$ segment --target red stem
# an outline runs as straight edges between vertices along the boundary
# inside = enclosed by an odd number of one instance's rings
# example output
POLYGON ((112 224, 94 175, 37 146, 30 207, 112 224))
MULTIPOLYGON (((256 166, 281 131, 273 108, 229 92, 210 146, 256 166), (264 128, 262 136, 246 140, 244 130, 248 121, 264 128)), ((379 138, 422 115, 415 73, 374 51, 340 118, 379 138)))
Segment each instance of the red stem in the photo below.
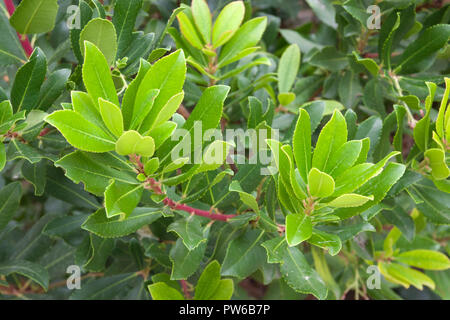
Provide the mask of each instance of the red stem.
POLYGON ((191 299, 191 296, 189 292, 189 288, 188 284, 186 280, 180 280, 180 283, 182 287, 183 293, 186 299, 189 300, 191 299))
MULTIPOLYGON (((26 35, 22 35, 18 33, 17 34, 18 36, 22 46, 27 56, 28 57, 32 55, 33 49, 30 42, 29 41, 27 36, 26 35)), ((14 4, 12 0, 4 0, 5 5, 8 12, 11 17, 14 12, 15 10, 15 8, 14 4)))
MULTIPOLYGON (((162 202, 174 210, 181 210, 193 214, 215 220, 227 222, 229 218, 230 219, 238 215, 235 214, 229 214, 213 213, 209 211, 198 209, 191 207, 185 204, 180 204, 176 202, 169 198, 165 198, 162 202)), ((158 182, 153 179, 148 179, 149 185, 151 189, 157 194, 163 194, 158 182)), ((140 160, 138 163, 138 167, 141 167, 140 160)))

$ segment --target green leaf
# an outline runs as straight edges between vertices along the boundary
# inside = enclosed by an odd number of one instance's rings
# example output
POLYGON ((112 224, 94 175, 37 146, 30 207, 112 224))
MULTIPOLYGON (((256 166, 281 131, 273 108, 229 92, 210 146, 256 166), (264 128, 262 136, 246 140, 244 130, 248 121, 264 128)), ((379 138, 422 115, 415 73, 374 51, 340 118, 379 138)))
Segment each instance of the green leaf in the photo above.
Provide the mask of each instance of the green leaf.
POLYGON ((6 226, 13 217, 16 211, 19 207, 20 200, 22 196, 22 188, 20 182, 14 182, 7 185, 0 189, 0 230, 6 227, 6 226))
POLYGON ((167 232, 174 232, 182 239, 184 244, 188 249, 188 250, 192 250, 199 246, 203 242, 207 240, 204 236, 203 228, 201 224, 201 219, 191 214, 187 219, 181 219, 177 220, 171 224, 167 228, 167 232))
POLYGON ((2 171, 5 166, 6 162, 6 155, 5 146, 1 141, 0 143, 0 172, 2 171))
POLYGON ((146 208, 142 207, 140 208, 136 208, 124 221, 118 216, 112 218, 108 218, 105 209, 100 209, 93 214, 83 223, 82 228, 97 235, 98 236, 106 238, 110 238, 123 237, 133 233, 143 226, 148 225, 160 218, 163 214, 155 208, 146 208))
POLYGON ((184 92, 179 92, 181 93, 176 94, 168 100, 166 104, 164 105, 153 124, 153 128, 155 128, 163 124, 167 121, 173 116, 180 106, 183 101, 184 97, 184 92))
POLYGON ((324 282, 313 268, 311 268, 306 259, 299 249, 296 247, 291 247, 286 249, 283 259, 283 264, 281 264, 280 269, 283 278, 288 284, 291 287, 296 291, 301 293, 312 294, 317 298, 322 300, 326 298, 328 290, 324 282))
POLYGON ((59 5, 56 0, 23 0, 16 9, 10 19, 10 23, 16 30, 19 34, 31 34, 50 32, 54 27, 59 5))
POLYGON ((397 13, 397 17, 396 17, 394 25, 391 26, 388 31, 388 35, 383 44, 382 43, 381 54, 381 60, 386 66, 386 70, 391 70, 391 51, 392 45, 396 31, 400 25, 400 13, 397 13))
POLYGON ((95 105, 98 106, 98 99, 102 98, 119 106, 119 102, 114 84, 111 75, 107 60, 100 50, 92 43, 88 41, 84 43, 84 63, 82 69, 83 80, 87 91, 93 100, 95 105))
POLYGON ((440 49, 447 43, 450 36, 450 25, 444 24, 439 24, 428 28, 413 42, 406 48, 401 56, 400 55, 398 67, 393 71, 397 73, 400 71, 403 73, 413 73, 419 71, 423 71, 424 67, 429 64, 426 60, 433 56, 440 49))
POLYGON ((29 111, 37 107, 40 93, 40 89, 45 77, 47 69, 47 63, 45 55, 39 48, 36 48, 30 57, 29 61, 25 64, 17 71, 11 91, 11 103, 15 113, 16 113, 22 110, 29 111))
POLYGON ((142 6, 142 0, 116 0, 114 8, 114 14, 112 20, 112 22, 116 30, 118 47, 117 52, 117 58, 121 58, 124 57, 124 54, 128 49, 131 44, 132 40, 132 34, 136 21, 139 12, 142 6))
POLYGON ((66 176, 76 183, 83 182, 86 190, 97 195, 102 195, 112 179, 130 184, 138 184, 136 178, 136 174, 130 166, 122 159, 113 154, 105 153, 100 154, 77 151, 62 158, 55 163, 55 167, 62 167, 66 172, 66 176))
POLYGON ((380 272, 385 276, 386 280, 399 284, 405 287, 405 288, 409 288, 410 284, 416 287, 417 289, 422 290, 424 284, 433 289, 434 289, 435 285, 433 281, 429 277, 418 271, 395 263, 386 263, 379 261, 378 265, 380 272))
POLYGON ((424 155, 427 160, 428 158, 428 164, 432 171, 431 173, 434 179, 438 180, 442 180, 447 178, 450 174, 450 170, 447 165, 445 159, 445 154, 443 150, 437 148, 433 148, 427 150, 424 155))
POLYGON ((98 127, 81 116, 81 115, 74 111, 68 110, 61 110, 53 113, 46 117, 45 121, 57 128, 71 145, 81 150, 92 152, 106 152, 114 150, 115 146, 115 143, 111 136, 98 127))
POLYGON ((211 44, 212 20, 210 11, 207 2, 204 0, 193 0, 192 3, 191 8, 194 21, 203 39, 204 43, 211 44))
POLYGON ((231 299, 234 289, 234 285, 232 279, 228 279, 220 280, 220 265, 215 259, 205 268, 200 277, 197 283, 195 290, 195 295, 194 300, 227 300, 231 299))
POLYGON ((81 115, 88 121, 107 132, 107 129, 100 113, 99 106, 96 105, 90 96, 90 95, 84 92, 76 91, 72 91, 71 94, 73 110, 77 113, 81 115))
POLYGON ((230 184, 229 189, 229 191, 238 192, 240 197, 241 201, 248 206, 256 213, 260 214, 259 206, 254 196, 242 190, 240 183, 238 181, 234 181, 230 184))
POLYGON ((325 24, 329 26, 334 29, 338 28, 337 27, 337 24, 335 20, 335 17, 336 13, 332 1, 328 0, 306 0, 306 1, 313 11, 318 18, 325 24))
POLYGON ((260 244, 265 231, 255 229, 253 230, 248 230, 240 236, 231 241, 227 249, 225 258, 222 265, 222 275, 227 276, 231 276, 239 278, 244 278, 248 276, 258 269, 258 268, 265 260, 265 253, 260 244))
POLYGON ((312 234, 312 225, 311 218, 305 214, 289 214, 286 218, 286 238, 287 242, 290 247, 295 246, 306 240, 310 238, 312 234))
POLYGON ((266 250, 267 254, 267 262, 270 263, 283 263, 283 256, 285 252, 286 248, 286 238, 284 237, 276 237, 274 238, 266 241, 261 244, 266 250))
POLYGON ((266 28, 267 22, 267 17, 259 17, 250 20, 245 23, 240 27, 229 41, 225 45, 221 51, 218 61, 218 66, 222 67, 228 64, 231 59, 242 51, 248 48, 253 47, 258 43, 262 36, 266 28))
POLYGON ((35 190, 35 195, 40 196, 44 194, 46 182, 46 175, 47 161, 41 161, 34 164, 28 162, 24 162, 21 171, 24 178, 34 186, 35 190))
POLYGON ((113 23, 105 19, 97 18, 90 21, 83 29, 80 35, 79 41, 81 52, 85 52, 85 42, 87 41, 91 43, 97 47, 104 56, 109 66, 114 64, 117 51, 117 40, 116 31, 114 27, 113 23))
POLYGON ((333 177, 338 177, 344 172, 355 164, 361 152, 362 146, 362 141, 358 140, 353 140, 345 143, 332 155, 325 169, 325 171, 333 177))
POLYGON ((306 182, 308 181, 308 174, 311 168, 311 128, 310 119, 309 115, 306 110, 302 109, 299 112, 299 117, 297 121, 294 133, 293 140, 293 148, 296 165, 303 180, 306 182))
POLYGON ((124 129, 129 130, 133 118, 136 96, 140 86, 145 76, 151 67, 150 63, 142 59, 140 61, 140 65, 137 76, 135 78, 128 86, 125 92, 124 96, 122 100, 122 112, 124 120, 124 129))
POLYGON ((184 53, 182 50, 178 50, 173 53, 157 61, 150 69, 142 80, 137 91, 135 101, 135 110, 143 110, 141 106, 145 104, 148 92, 153 89, 159 89, 160 91, 151 109, 140 128, 140 132, 145 132, 154 126, 160 113, 171 98, 182 91, 183 86, 186 74, 186 63, 184 53))
POLYGON ((49 282, 49 275, 47 270, 40 265, 32 262, 20 260, 9 262, 4 262, 0 264, 0 275, 4 275, 7 276, 13 274, 19 274, 28 278, 32 280, 38 284, 46 291, 48 290, 49 282))
POLYGON ((359 207, 351 208, 342 208, 335 211, 334 214, 338 216, 342 219, 346 219, 364 211, 377 204, 383 200, 390 189, 403 175, 405 171, 406 167, 404 165, 395 163, 389 163, 383 171, 377 176, 371 179, 367 182, 360 188, 356 189, 356 193, 361 195, 368 196, 372 196, 375 198, 367 202, 363 205, 359 207))
POLYGON ((192 13, 189 13, 189 15, 184 12, 188 11, 186 10, 179 13, 178 12, 177 18, 180 26, 180 30, 182 34, 189 43, 194 47, 201 50, 203 47, 203 42, 195 26, 195 24, 193 20, 192 13))
POLYGON ((47 111, 52 105, 61 95, 66 88, 67 81, 71 73, 70 69, 60 69, 55 71, 46 79, 41 88, 40 92, 39 101, 36 108, 42 110, 47 111))
POLYGON ((280 59, 278 67, 278 88, 280 93, 286 93, 290 91, 295 80, 300 66, 300 49, 296 44, 292 44, 285 50, 280 59))
POLYGON ((135 185, 129 184, 114 180, 113 179, 107 188, 106 187, 105 194, 105 206, 108 219, 117 215, 122 215, 126 218, 137 206, 141 199, 143 188, 141 185, 135 185))
POLYGON ((339 208, 358 207, 366 203, 371 200, 375 200, 373 196, 364 196, 357 194, 352 193, 350 194, 345 194, 338 197, 332 201, 326 204, 329 206, 339 208))
POLYGON ((336 235, 328 233, 315 229, 314 228, 312 235, 308 240, 309 243, 322 248, 327 249, 330 255, 333 256, 339 253, 342 247, 342 243, 340 237, 336 235))
POLYGON ((447 111, 447 106, 450 93, 450 78, 446 77, 445 78, 446 90, 445 90, 441 103, 436 121, 436 131, 438 135, 441 139, 445 139, 445 129, 447 113, 450 115, 450 111, 447 111))
POLYGON ((80 290, 74 290, 70 297, 71 300, 110 300, 119 295, 119 293, 123 293, 123 291, 135 281, 132 281, 140 275, 137 273, 125 273, 102 277, 101 278, 92 280, 82 286, 80 290))
POLYGON ((91 249, 90 252, 91 254, 87 261, 82 267, 91 272, 99 272, 105 269, 105 265, 115 246, 115 239, 101 238, 94 234, 90 234, 90 245, 91 249))
POLYGON ((177 126, 177 124, 171 121, 168 121, 156 127, 155 127, 148 132, 148 135, 152 137, 154 139, 155 145, 155 149, 157 149, 170 137, 171 137, 177 126))
POLYGON ((367 58, 361 58, 356 51, 353 51, 353 55, 356 60, 357 63, 361 64, 375 77, 377 77, 380 71, 380 67, 373 59, 367 58))
POLYGON ((450 260, 445 254, 435 251, 419 249, 420 250, 415 250, 404 252, 395 256, 395 260, 409 265, 415 267, 428 270, 445 270, 450 268, 450 260))
POLYGON ((112 103, 101 98, 99 98, 99 103, 100 113, 102 117, 103 121, 108 129, 117 137, 121 136, 124 130, 122 114, 120 108, 116 105, 112 103))
POLYGON ((118 154, 123 155, 127 155, 136 154, 141 155, 147 157, 151 157, 155 150, 155 143, 152 137, 149 136, 143 137, 136 131, 132 130, 133 131, 127 131, 122 134, 116 143, 115 149, 118 154))
POLYGON ((428 149, 428 145, 430 138, 430 113, 434 99, 437 87, 435 83, 430 82, 426 82, 429 94, 426 99, 425 104, 426 114, 422 119, 418 121, 414 129, 413 134, 414 140, 416 144, 421 151, 428 149))
POLYGON ((233 1, 225 6, 221 11, 215 21, 212 34, 212 43, 214 48, 218 48, 218 47, 223 45, 230 40, 238 29, 242 22, 244 18, 245 12, 245 7, 243 1, 233 1))
POLYGON ((372 178, 376 176, 382 172, 383 168, 392 157, 396 156, 400 152, 392 152, 376 164, 366 163, 360 164, 353 167, 347 170, 338 177, 336 181, 336 186, 335 191, 333 195, 338 196, 355 191, 355 190, 363 185, 372 178))
MULTIPOLYGON (((216 129, 222 116, 223 104, 230 89, 228 86, 220 85, 208 87, 203 93, 191 114, 182 127, 182 129, 187 130, 186 135, 178 138, 180 142, 174 141, 167 141, 158 151, 158 155, 160 155, 161 163, 166 163, 170 156, 172 151, 177 145, 181 146, 185 143, 189 143, 191 145, 190 141, 200 142, 199 145, 195 145, 195 148, 202 148, 203 138, 196 136, 199 134, 194 131, 194 124, 197 120, 202 122, 202 129, 204 133, 209 129, 216 129)), ((190 151, 194 152, 194 147, 193 145, 190 151)), ((187 154, 182 156, 185 157, 189 155, 187 154)), ((190 161, 194 161, 193 157, 190 161)))
POLYGON ((312 65, 329 70, 333 72, 337 72, 340 71, 348 66, 348 57, 343 53, 339 51, 333 46, 327 46, 316 53, 311 57, 310 62, 312 65))
POLYGON ((165 283, 163 282, 157 282, 159 283, 155 283, 148 286, 148 290, 149 290, 153 300, 184 300, 184 298, 182 294, 177 290, 171 287, 165 283))
POLYGON ((309 173, 308 177, 308 181, 309 191, 311 195, 315 197, 324 198, 329 196, 334 193, 335 187, 335 183, 332 177, 325 173, 315 168, 312 168, 309 173))
POLYGON ((323 128, 319 136, 315 149, 312 160, 312 167, 322 171, 326 168, 328 163, 333 155, 347 140, 347 127, 345 119, 340 112, 335 110, 332 117, 329 121, 323 128))
POLYGON ((7 65, 14 64, 25 63, 27 59, 24 51, 21 45, 17 34, 10 24, 9 20, 6 14, 6 10, 0 7, 0 65, 7 65))
MULTIPOLYGON (((186 279, 194 273, 198 269, 203 258, 205 253, 207 242, 205 241, 203 242, 194 249, 190 250, 184 245, 182 240, 178 239, 175 244, 170 251, 170 255, 169 256, 172 263, 172 268, 171 279, 174 280, 186 279)), ((206 227, 204 230, 204 238, 208 238, 210 228, 206 227)))

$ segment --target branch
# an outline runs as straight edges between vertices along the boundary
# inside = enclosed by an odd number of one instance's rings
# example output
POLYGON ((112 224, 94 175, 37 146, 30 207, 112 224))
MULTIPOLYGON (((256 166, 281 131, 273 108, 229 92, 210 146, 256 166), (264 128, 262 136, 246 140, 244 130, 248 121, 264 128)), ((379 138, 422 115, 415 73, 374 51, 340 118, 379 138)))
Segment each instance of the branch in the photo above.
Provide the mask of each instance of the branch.
MULTIPOLYGON (((22 35, 17 32, 17 34, 21 43, 22 47, 24 50, 27 56, 28 57, 32 55, 33 49, 31 44, 29 41, 27 36, 26 35, 22 35)), ((12 16, 15 10, 15 8, 14 4, 12 0, 4 0, 5 5, 8 12, 10 16, 12 16)))

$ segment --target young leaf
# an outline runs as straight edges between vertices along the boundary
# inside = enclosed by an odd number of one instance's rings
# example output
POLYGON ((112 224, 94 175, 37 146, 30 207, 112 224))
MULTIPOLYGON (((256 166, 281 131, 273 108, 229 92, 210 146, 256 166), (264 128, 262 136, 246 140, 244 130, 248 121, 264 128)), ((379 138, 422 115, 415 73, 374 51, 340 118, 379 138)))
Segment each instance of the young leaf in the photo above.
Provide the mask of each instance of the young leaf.
POLYGON ((74 111, 68 110, 61 110, 53 113, 45 118, 45 121, 57 128, 71 145, 81 150, 92 152, 106 152, 114 150, 115 146, 114 140, 104 131, 90 122, 74 111))
POLYGON ((312 235, 308 240, 308 242, 314 245, 328 250, 329 254, 332 256, 338 254, 342 247, 342 243, 339 237, 336 235, 328 233, 315 229, 314 228, 312 235))
POLYGON ((445 270, 450 268, 450 261, 448 257, 444 254, 439 252, 428 250, 419 249, 417 250, 407 251, 395 256, 395 260, 409 265, 415 267, 428 270, 445 270))
POLYGON ((228 64, 229 60, 242 51, 246 49, 254 46, 258 43, 262 36, 267 24, 267 17, 259 17, 248 21, 238 29, 234 35, 225 45, 221 51, 218 61, 220 68, 228 64))
POLYGON ((212 35, 212 43, 214 48, 218 48, 218 47, 223 45, 230 40, 241 24, 244 18, 245 11, 245 7, 243 1, 233 1, 225 6, 219 14, 214 24, 212 35))
POLYGON ((111 75, 107 60, 102 53, 94 44, 87 41, 84 44, 84 63, 82 69, 83 80, 87 91, 93 100, 96 106, 98 106, 98 99, 102 98, 119 106, 119 102, 114 84, 111 75))
POLYGON ((118 154, 123 155, 127 155, 136 154, 141 155, 146 157, 150 157, 154 154, 155 148, 155 143, 152 137, 148 136, 143 137, 136 131, 126 131, 120 136, 115 145, 115 149, 118 154))
POLYGON ((163 282, 157 282, 159 283, 155 283, 148 286, 148 290, 149 290, 153 300, 184 300, 184 298, 182 294, 177 290, 171 287, 165 283, 163 282))
POLYGON ((428 163, 431 168, 432 172, 431 173, 434 179, 438 180, 442 180, 447 178, 450 174, 450 170, 447 165, 445 159, 445 154, 443 150, 441 149, 436 148, 432 148, 427 150, 424 155, 427 160, 428 158, 428 163))
POLYGON ((285 50, 280 59, 278 69, 278 88, 280 93, 286 93, 290 91, 295 80, 300 66, 300 49, 296 44, 292 44, 285 50))
POLYGON ((186 10, 181 12, 177 15, 177 17, 180 27, 181 32, 188 42, 194 47, 201 50, 203 47, 203 42, 200 38, 201 36, 199 35, 191 14, 189 15, 184 12, 188 10, 186 10))
POLYGON ((295 246, 306 240, 310 238, 312 234, 312 223, 310 217, 302 213, 303 214, 289 214, 286 218, 286 239, 289 246, 295 246))
POLYGON ((85 42, 87 41, 91 43, 97 47, 101 51, 105 58, 107 62, 110 66, 114 64, 117 51, 117 40, 116 31, 113 24, 109 20, 97 18, 90 21, 83 29, 80 35, 79 41, 81 52, 85 52, 85 42))
POLYGON ((117 137, 121 136, 124 130, 122 114, 120 108, 116 105, 112 103, 101 98, 99 98, 99 103, 100 113, 102 117, 103 121, 108 129, 117 137))
POLYGON ((371 200, 375 200, 373 196, 364 196, 357 194, 345 194, 338 197, 332 201, 326 204, 329 206, 339 208, 358 207, 366 203, 371 200))
POLYGON ((315 197, 324 198, 330 196, 334 191, 335 187, 335 183, 332 177, 325 173, 315 168, 312 168, 309 173, 308 177, 308 181, 309 191, 311 195, 315 197))
POLYGON ((132 212, 140 202, 143 190, 143 187, 140 185, 133 185, 114 180, 113 179, 107 188, 106 187, 105 194, 105 202, 106 214, 108 218, 111 218, 118 215, 123 215, 125 218, 132 213, 132 212))
POLYGON ((193 0, 191 8, 194 21, 203 39, 204 43, 208 44, 211 43, 211 37, 212 19, 210 11, 207 2, 204 0, 193 0))
POLYGON ((320 134, 315 148, 312 160, 312 167, 322 171, 324 171, 328 163, 333 155, 347 140, 347 127, 345 119, 339 111, 334 111, 333 115, 329 122, 325 125, 320 134))

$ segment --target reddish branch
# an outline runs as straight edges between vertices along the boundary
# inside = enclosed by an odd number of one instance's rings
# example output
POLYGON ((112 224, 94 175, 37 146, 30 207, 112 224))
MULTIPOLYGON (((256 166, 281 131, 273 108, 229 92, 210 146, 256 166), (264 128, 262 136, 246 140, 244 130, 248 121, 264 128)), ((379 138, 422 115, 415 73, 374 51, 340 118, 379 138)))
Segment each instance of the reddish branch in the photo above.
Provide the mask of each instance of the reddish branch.
MULTIPOLYGON (((30 42, 29 41, 27 36, 26 35, 22 35, 18 33, 17 33, 22 46, 25 52, 28 57, 32 55, 33 49, 30 42)), ((15 10, 15 8, 14 4, 12 0, 4 0, 5 5, 8 12, 11 17, 14 12, 15 10)))
MULTIPOLYGON (((167 196, 163 201, 163 203, 171 208, 171 209, 184 211, 195 215, 208 218, 214 220, 222 221, 226 222, 230 219, 236 216, 236 214, 223 214, 217 211, 218 210, 212 208, 208 211, 195 208, 189 206, 185 204, 180 204, 169 198, 167 196), (213 209, 217 212, 213 213, 213 209)), ((164 193, 161 188, 161 183, 151 178, 146 179, 146 188, 150 190, 159 195, 163 195, 164 193)), ((130 160, 136 165, 138 173, 144 174, 144 166, 140 160, 140 156, 130 155, 130 160)))
POLYGON ((186 299, 188 300, 192 299, 191 298, 190 292, 189 285, 186 280, 180 280, 180 283, 182 287, 183 293, 186 299))

